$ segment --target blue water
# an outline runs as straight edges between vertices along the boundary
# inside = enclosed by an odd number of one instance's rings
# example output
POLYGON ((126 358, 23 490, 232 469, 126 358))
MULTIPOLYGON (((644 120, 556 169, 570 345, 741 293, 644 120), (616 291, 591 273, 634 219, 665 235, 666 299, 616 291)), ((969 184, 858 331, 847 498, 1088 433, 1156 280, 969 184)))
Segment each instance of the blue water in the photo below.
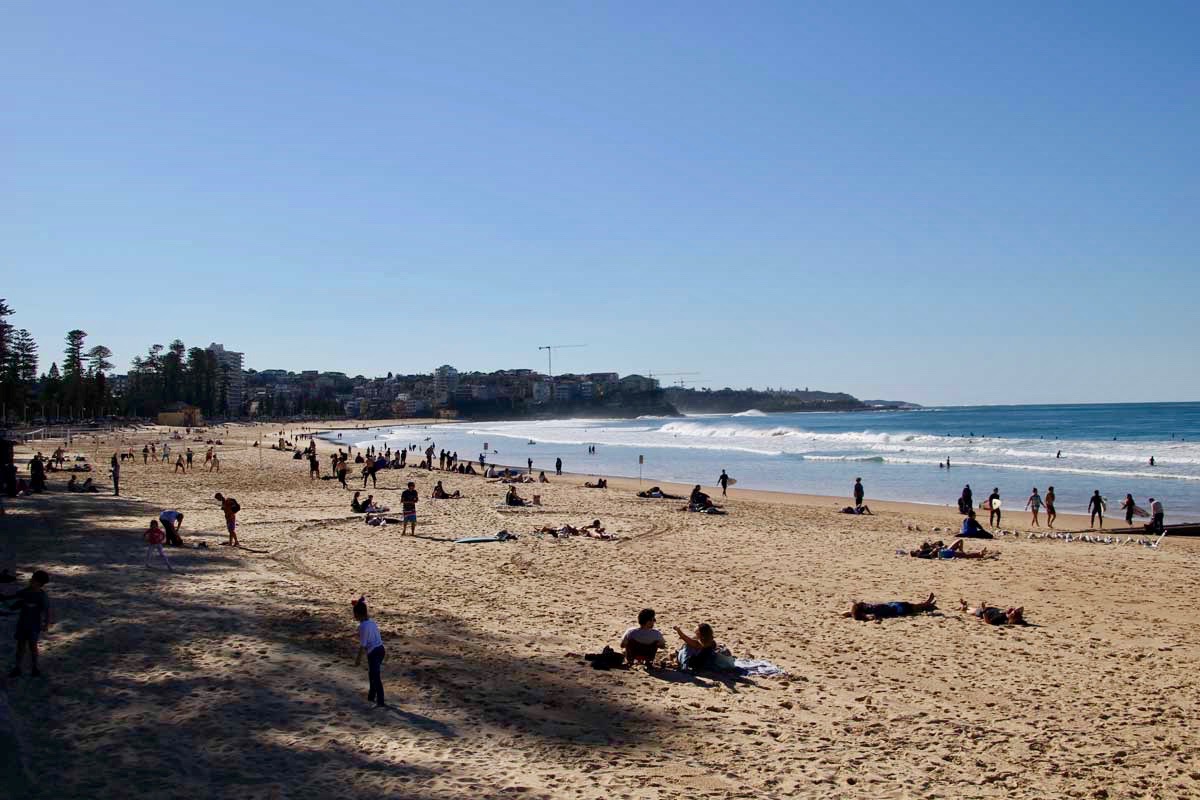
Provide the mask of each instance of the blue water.
POLYGON ((738 480, 738 487, 848 496, 855 477, 861 476, 871 498, 952 505, 967 482, 979 498, 997 486, 1009 510, 1022 507, 1032 488, 1054 486, 1060 511, 1083 512, 1094 489, 1109 500, 1111 517, 1127 491, 1143 505, 1149 496, 1163 500, 1169 521, 1200 519, 1200 403, 954 407, 895 412, 707 415, 672 419, 527 421, 438 425, 428 429, 386 428, 356 433, 357 443, 423 444, 427 435, 438 446, 475 460, 487 443, 489 462, 522 465, 532 457, 537 469, 552 470, 555 457, 562 457, 566 471, 638 477, 638 455, 645 456, 644 475, 663 480, 712 485, 723 468, 738 480), (598 446, 596 455, 586 454, 589 443, 598 446), (938 468, 949 458, 950 469, 938 468))

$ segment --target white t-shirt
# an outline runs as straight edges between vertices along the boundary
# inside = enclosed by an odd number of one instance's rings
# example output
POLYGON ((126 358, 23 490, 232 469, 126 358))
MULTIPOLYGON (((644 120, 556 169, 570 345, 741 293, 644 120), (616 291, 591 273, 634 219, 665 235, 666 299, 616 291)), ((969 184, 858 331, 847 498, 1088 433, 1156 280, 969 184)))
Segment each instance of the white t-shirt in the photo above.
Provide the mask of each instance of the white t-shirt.
POLYGON ((630 641, 645 645, 652 645, 657 643, 665 648, 665 640, 661 632, 656 629, 644 629, 639 626, 628 629, 623 636, 620 647, 624 648, 630 641))
POLYGON ((358 632, 360 643, 367 653, 371 652, 376 648, 382 646, 382 639, 377 625, 371 618, 360 622, 358 632))
POLYGON ((1150 511, 1152 515, 1157 514, 1163 513, 1163 506, 1161 501, 1156 500, 1150 504, 1150 511))

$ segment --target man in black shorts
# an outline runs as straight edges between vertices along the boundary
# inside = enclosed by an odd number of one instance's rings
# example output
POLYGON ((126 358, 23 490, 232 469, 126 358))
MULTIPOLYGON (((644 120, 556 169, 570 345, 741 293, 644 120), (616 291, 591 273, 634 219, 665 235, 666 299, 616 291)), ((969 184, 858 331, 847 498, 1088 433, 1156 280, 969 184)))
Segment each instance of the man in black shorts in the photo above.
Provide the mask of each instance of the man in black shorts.
POLYGON ((411 533, 415 536, 416 524, 416 505, 418 501, 418 494, 415 488, 415 483, 410 481, 407 485, 407 489, 401 493, 402 513, 402 536, 407 532, 411 522, 411 533))

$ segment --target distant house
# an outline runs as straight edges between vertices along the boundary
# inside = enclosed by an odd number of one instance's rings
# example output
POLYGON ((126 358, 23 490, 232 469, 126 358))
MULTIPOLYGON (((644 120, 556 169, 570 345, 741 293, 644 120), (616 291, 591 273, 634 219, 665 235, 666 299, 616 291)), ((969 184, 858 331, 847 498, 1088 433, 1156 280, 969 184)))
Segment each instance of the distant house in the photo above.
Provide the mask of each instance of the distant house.
POLYGON ((178 427, 198 427, 204 425, 201 409, 197 407, 180 402, 167 404, 159 413, 157 419, 159 425, 178 427))

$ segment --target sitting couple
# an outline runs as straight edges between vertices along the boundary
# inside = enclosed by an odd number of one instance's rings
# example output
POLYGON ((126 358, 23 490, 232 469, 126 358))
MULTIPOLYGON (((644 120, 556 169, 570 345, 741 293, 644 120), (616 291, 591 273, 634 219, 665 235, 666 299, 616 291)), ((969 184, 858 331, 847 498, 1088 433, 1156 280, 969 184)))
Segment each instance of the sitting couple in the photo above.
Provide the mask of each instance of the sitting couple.
MULTIPOLYGON (((679 668, 691 671, 722 668, 720 656, 728 657, 727 652, 716 643, 712 628, 708 623, 700 623, 692 637, 685 633, 677 626, 673 629, 683 642, 677 653, 679 668)), ((619 644, 628 664, 643 663, 652 668, 656 654, 661 649, 666 649, 667 645, 662 633, 655 628, 656 617, 653 609, 643 609, 638 616, 638 626, 627 630, 619 644)))
POLYGON ((727 513, 721 507, 714 504, 709 495, 703 492, 700 485, 695 485, 689 498, 688 507, 688 511, 712 514, 723 514, 727 513))
POLYGON ((365 501, 359 501, 360 492, 355 490, 350 506, 352 513, 383 513, 389 511, 388 507, 375 505, 373 495, 368 495, 365 501))
POLYGON ((68 492, 98 493, 99 489, 93 484, 93 479, 89 477, 81 484, 78 483, 76 475, 72 475, 69 480, 66 487, 68 492))
POLYGON ((433 499, 460 499, 462 496, 460 491, 456 490, 452 493, 448 493, 443 486, 442 481, 438 481, 430 494, 433 499))

